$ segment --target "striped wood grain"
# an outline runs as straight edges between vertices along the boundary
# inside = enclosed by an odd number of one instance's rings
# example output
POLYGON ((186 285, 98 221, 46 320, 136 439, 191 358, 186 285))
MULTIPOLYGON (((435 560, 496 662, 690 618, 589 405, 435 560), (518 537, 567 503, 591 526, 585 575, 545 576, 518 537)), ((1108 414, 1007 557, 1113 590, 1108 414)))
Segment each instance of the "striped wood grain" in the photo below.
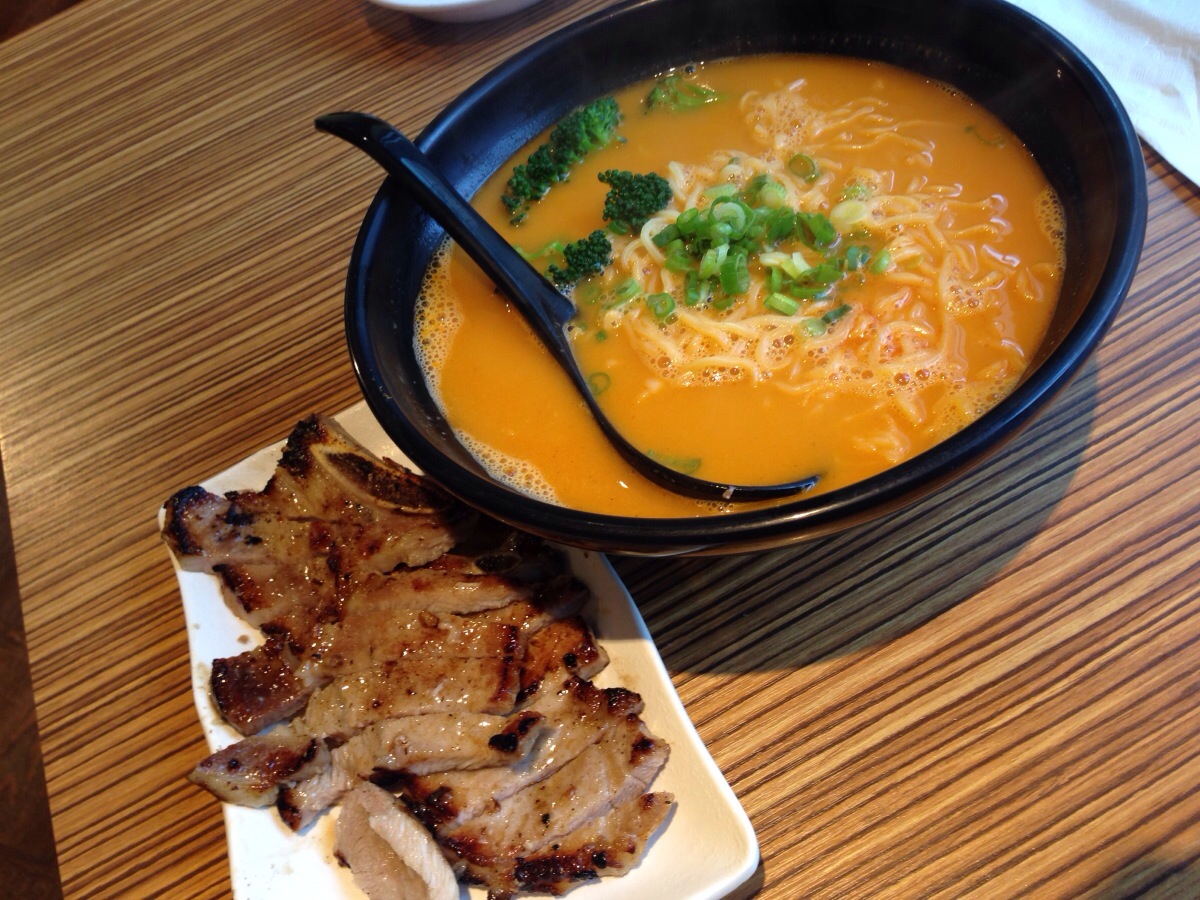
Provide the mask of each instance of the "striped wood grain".
MULTIPOLYGON (((155 0, 90 0, 0 46, 0 294, 5 324, 0 353, 0 439, 63 884, 68 897, 219 897, 230 891, 218 805, 181 780, 204 747, 191 703, 185 636, 174 580, 153 528, 157 505, 174 489, 209 476, 284 434, 307 411, 337 412, 358 398, 341 331, 341 284, 355 229, 380 178, 370 164, 311 129, 314 115, 336 108, 367 108, 414 132, 482 72, 529 41, 599 3, 546 1, 513 19, 467 27, 435 26, 351 0, 239 1, 186 7, 155 0)), ((791 549, 731 558, 616 561, 645 614, 694 720, 754 821, 764 853, 763 897, 1087 896, 1198 895, 1197 620, 1197 346, 1189 301, 1197 295, 1200 196, 1150 152, 1151 230, 1134 291, 1098 355, 1034 425, 973 475, 926 501, 852 532, 791 549)))

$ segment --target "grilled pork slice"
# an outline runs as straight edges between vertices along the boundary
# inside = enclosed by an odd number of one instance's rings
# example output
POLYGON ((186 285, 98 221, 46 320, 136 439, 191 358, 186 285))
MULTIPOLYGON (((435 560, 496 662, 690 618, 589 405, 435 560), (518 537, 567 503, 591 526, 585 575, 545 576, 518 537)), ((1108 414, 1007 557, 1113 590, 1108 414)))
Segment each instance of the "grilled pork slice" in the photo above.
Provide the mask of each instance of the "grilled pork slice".
POLYGON ((673 805, 674 798, 669 792, 645 793, 627 801, 556 841, 549 847, 519 860, 513 868, 513 878, 522 889, 559 895, 578 882, 605 876, 624 875, 641 857, 651 836, 659 829, 673 805))
POLYGON ((543 731, 541 714, 526 710, 507 717, 478 714, 434 713, 386 720, 369 727, 329 753, 330 765, 280 790, 276 805, 284 821, 294 830, 300 830, 362 780, 388 785, 401 773, 423 774, 442 771, 510 766, 524 758, 543 731))
POLYGON ((290 718, 303 710, 314 687, 299 671, 294 657, 282 640, 270 638, 263 644, 237 656, 213 660, 210 678, 210 689, 216 706, 228 723, 243 735, 252 735, 269 726, 290 718))
POLYGON ((307 668, 318 675, 330 676, 354 673, 418 654, 437 654, 454 658, 521 657, 524 651, 517 626, 449 614, 438 614, 412 609, 390 610, 384 606, 366 610, 350 609, 342 620, 313 628, 300 659, 307 668))
POLYGON ((431 827, 452 829, 525 789, 549 777, 603 739, 610 729, 636 722, 643 701, 636 693, 620 688, 601 689, 589 682, 576 677, 566 679, 557 691, 543 690, 524 711, 540 714, 543 733, 529 754, 509 768, 486 768, 470 771, 446 771, 425 775, 415 773, 404 775, 401 790, 419 816, 431 827))
POLYGON ((288 438, 273 476, 259 496, 273 508, 292 510, 294 515, 325 520, 363 522, 389 522, 393 516, 440 516, 452 511, 460 519, 465 514, 456 501, 434 484, 394 462, 371 454, 332 419, 313 415, 299 422, 288 438))
POLYGON ((558 675, 561 682, 563 672, 587 679, 595 677, 608 663, 607 654, 597 645, 591 632, 581 617, 574 616, 552 622, 532 634, 528 641, 520 678, 519 702, 523 702, 537 692, 544 680, 558 675))
POLYGON ((166 501, 163 536, 186 571, 205 571, 213 564, 227 563, 251 565, 280 560, 302 561, 315 553, 322 556, 336 549, 356 566, 386 573, 398 565, 422 566, 447 552, 457 539, 459 519, 450 513, 445 517, 434 514, 391 514, 385 518, 393 521, 360 522, 288 517, 284 512, 267 507, 261 495, 248 492, 233 492, 219 497, 195 485, 178 492, 166 501))
POLYGON ((396 660, 358 673, 338 677, 312 694, 302 718, 305 729, 342 743, 371 724, 390 718, 438 712, 476 712, 501 715, 512 711, 517 693, 519 667, 511 657, 467 659, 428 654, 396 660))
POLYGON ((431 900, 458 900, 459 890, 454 873, 431 836, 387 791, 363 782, 344 799, 335 827, 336 855, 352 872, 356 883, 371 900, 415 900, 422 897, 431 900))
POLYGON ((529 587, 502 575, 475 572, 471 559, 449 555, 420 568, 398 570, 384 575, 366 575, 356 587, 356 602, 363 607, 380 606, 392 609, 420 609, 435 613, 469 614, 499 608, 530 597, 529 587))
POLYGON ((257 807, 271 805, 277 801, 280 784, 290 779, 303 780, 329 768, 330 757, 324 743, 311 735, 288 725, 267 733, 246 738, 209 756, 195 767, 188 775, 189 780, 207 789, 224 801, 244 806, 257 807))
POLYGON ((577 830, 644 793, 667 759, 668 747, 653 737, 635 717, 607 731, 599 743, 590 746, 552 775, 503 800, 494 807, 458 825, 437 828, 439 843, 463 862, 469 875, 486 885, 492 897, 509 896, 520 887, 516 874, 517 866, 577 830))
POLYGON ((219 580, 223 594, 233 611, 250 624, 267 633, 293 643, 304 643, 305 637, 319 621, 337 618, 341 604, 338 576, 331 565, 337 559, 331 555, 316 558, 308 565, 298 566, 266 561, 253 563, 235 562, 218 563, 211 568, 219 580))
POLYGON ((475 516, 441 490, 395 463, 372 456, 330 419, 312 416, 299 423, 290 435, 274 473, 262 491, 231 492, 220 498, 198 487, 185 488, 166 501, 163 536, 184 568, 204 571, 217 562, 249 563, 262 562, 266 551, 272 560, 291 560, 303 565, 315 551, 322 556, 333 546, 344 548, 349 557, 378 571, 389 571, 398 565, 421 566, 445 554, 464 536, 475 516))
MULTIPOLYGON (((383 668, 403 658, 434 653, 451 658, 507 658, 518 662, 525 658, 524 640, 531 630, 553 623, 558 613, 576 608, 584 593, 578 583, 568 579, 559 581, 554 590, 476 615, 438 614, 413 608, 393 608, 377 595, 365 598, 353 590, 336 606, 332 604, 321 610, 308 608, 307 622, 300 626, 302 605, 297 604, 290 618, 279 617, 262 626, 269 636, 263 646, 233 657, 214 660, 211 681, 212 696, 225 719, 246 736, 299 713, 314 692, 336 676, 383 668)), ((589 663, 587 671, 595 672, 601 651, 585 648, 581 635, 577 658, 589 663)), ((534 662, 540 673, 554 661, 540 651, 534 662)))
POLYGON ((555 577, 539 588, 534 597, 527 601, 518 601, 503 607, 472 615, 474 620, 515 625, 519 629, 522 639, 526 640, 551 622, 578 614, 588 596, 588 589, 583 583, 571 576, 555 577))

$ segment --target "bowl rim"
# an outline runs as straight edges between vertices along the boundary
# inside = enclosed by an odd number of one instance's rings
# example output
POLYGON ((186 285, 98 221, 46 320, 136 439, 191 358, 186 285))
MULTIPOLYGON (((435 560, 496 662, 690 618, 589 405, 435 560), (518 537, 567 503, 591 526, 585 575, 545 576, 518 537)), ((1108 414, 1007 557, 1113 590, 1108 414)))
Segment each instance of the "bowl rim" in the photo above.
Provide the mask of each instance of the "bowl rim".
MULTIPOLYGON (((971 424, 925 452, 862 481, 832 491, 759 508, 685 517, 637 517, 594 512, 557 505, 525 495, 485 475, 460 467, 387 403, 388 389, 372 375, 373 352, 363 310, 366 285, 360 275, 390 201, 392 187, 386 179, 366 212, 350 261, 345 298, 347 338, 354 370, 367 403, 385 430, 427 475, 470 505, 521 528, 570 544, 626 554, 728 552, 806 539, 879 516, 937 488, 965 468, 976 464, 1016 435, 1084 364, 1115 318, 1136 271, 1144 238, 1147 204, 1142 148, 1128 115, 1109 82, 1078 48, 1040 19, 1003 0, 960 0, 962 7, 1008 18, 1036 40, 1057 64, 1061 77, 1072 76, 1096 107, 1104 112, 1115 168, 1123 182, 1116 191, 1122 205, 1109 259, 1089 302, 1062 341, 1006 398, 971 424)), ((414 141, 429 153, 458 121, 512 75, 618 18, 672 3, 676 0, 627 0, 587 15, 548 34, 486 73, 442 109, 414 141)))

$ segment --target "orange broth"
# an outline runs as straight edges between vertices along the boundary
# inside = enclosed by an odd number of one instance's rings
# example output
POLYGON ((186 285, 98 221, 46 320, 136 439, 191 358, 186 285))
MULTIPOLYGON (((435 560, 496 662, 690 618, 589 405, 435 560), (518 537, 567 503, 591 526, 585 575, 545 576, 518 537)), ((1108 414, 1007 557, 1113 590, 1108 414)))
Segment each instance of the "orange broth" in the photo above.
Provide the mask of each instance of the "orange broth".
MULTIPOLYGON (((879 275, 854 276, 838 286, 836 301, 854 309, 818 340, 791 323, 773 334, 795 361, 755 379, 734 364, 684 385, 627 335, 633 327, 603 319, 604 298, 584 283, 575 290, 582 323, 572 339, 584 373, 604 372, 607 387, 598 399, 625 436, 667 458, 699 460, 696 476, 748 484, 778 482, 818 473, 820 491, 854 483, 924 451, 981 415, 1011 390, 1048 328, 1062 273, 1062 226, 1058 203, 1033 158, 994 116, 953 90, 888 65, 836 57, 766 55, 699 66, 695 76, 723 99, 688 111, 644 110, 650 81, 614 94, 623 113, 619 140, 592 154, 513 226, 500 199, 512 165, 500 170, 472 201, 511 243, 527 250, 579 238, 600 227, 606 187, 596 176, 607 168, 666 174, 669 162, 695 163, 747 151, 768 156, 806 150, 804 136, 835 111, 859 111, 823 133, 821 190, 828 196, 823 213, 869 172, 874 187, 897 197, 949 193, 950 202, 925 229, 937 241, 949 230, 983 234, 975 244, 948 251, 942 263, 881 231, 872 238, 874 252, 887 243, 896 256, 879 275), (749 92, 776 93, 798 83, 804 109, 769 147, 751 133, 741 99, 749 92), (933 295, 917 284, 919 272, 939 266, 954 277, 949 294, 933 295), (830 376, 818 389, 788 390, 787 375, 803 368, 830 376), (903 353, 936 341, 941 349, 936 365, 903 353), (876 126, 869 142, 853 130, 863 123, 876 126), (986 278, 976 270, 979 260, 998 261, 986 278), (893 313, 904 320, 899 326, 885 324, 893 313), (870 111, 886 107, 887 120, 870 111)), ((573 389, 512 307, 456 247, 432 267, 418 315, 418 341, 431 387, 455 430, 491 471, 528 491, 567 506, 621 515, 691 516, 729 509, 680 497, 646 483, 609 447, 573 389)), ((831 302, 806 310, 815 317, 831 302)))

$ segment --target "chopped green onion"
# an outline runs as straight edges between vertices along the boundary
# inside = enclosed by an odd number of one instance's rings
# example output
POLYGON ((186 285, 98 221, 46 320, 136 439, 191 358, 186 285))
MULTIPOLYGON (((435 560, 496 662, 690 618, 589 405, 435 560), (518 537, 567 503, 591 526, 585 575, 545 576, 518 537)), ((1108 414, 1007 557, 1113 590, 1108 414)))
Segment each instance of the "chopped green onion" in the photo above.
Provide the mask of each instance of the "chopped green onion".
POLYGON ((749 204, 761 205, 772 209, 781 207, 787 200, 787 192, 785 187, 766 173, 760 173, 751 178, 744 188, 739 192, 742 199, 749 204))
POLYGON ((674 224, 682 236, 688 236, 694 233, 701 217, 700 211, 695 208, 690 208, 683 211, 677 218, 674 224))
POLYGON ((727 295, 743 294, 748 290, 750 281, 746 255, 740 252, 729 255, 721 265, 720 272, 720 285, 727 295))
POLYGON ((846 200, 850 199, 859 200, 865 200, 869 198, 872 192, 870 187, 865 183, 858 181, 853 181, 843 187, 838 196, 840 200, 846 200))
POLYGON ((727 245, 733 232, 733 227, 727 222, 714 220, 709 224, 706 235, 709 242, 714 246, 727 245))
MULTIPOLYGON (((760 263, 774 271, 780 270, 790 278, 797 279, 808 269, 807 264, 799 265, 796 258, 799 254, 790 254, 777 251, 761 253, 758 258, 760 263)), ((804 263, 801 257, 800 263, 804 263)))
POLYGON ((681 473, 688 474, 692 473, 699 469, 701 462, 700 458, 692 457, 677 457, 660 454, 652 450, 647 450, 646 455, 681 473))
POLYGON ((788 161, 787 166, 790 171, 806 182, 811 182, 816 180, 820 174, 819 169, 815 161, 809 155, 802 153, 797 153, 788 161))
POLYGON ((544 245, 540 250, 534 251, 527 251, 518 246, 514 248, 523 257, 528 261, 532 261, 555 254, 561 256, 564 246, 563 242, 559 240, 553 240, 544 245))
POLYGON ((703 191, 704 195, 710 198, 715 198, 730 197, 737 193, 737 187, 732 183, 720 183, 722 184, 713 185, 707 188, 703 191))
POLYGON ((825 260, 806 272, 804 277, 810 282, 820 285, 830 285, 840 280, 842 274, 840 266, 833 260, 825 260))
POLYGON ((972 134, 984 143, 994 147, 1002 147, 1006 144, 1003 136, 988 137, 983 135, 975 125, 968 125, 965 129, 966 132, 972 134))
POLYGON ((846 271, 855 271, 863 267, 867 262, 870 255, 869 248, 861 245, 852 245, 847 247, 844 256, 846 271))
POLYGON ((795 213, 789 208, 781 205, 779 208, 771 210, 765 217, 764 221, 766 242, 770 244, 776 244, 794 233, 795 225, 795 213))
POLYGON ((665 257, 664 265, 668 270, 679 273, 690 271, 693 266, 693 260, 686 250, 681 247, 677 248, 672 248, 665 257))
POLYGON ((798 238, 807 245, 818 250, 824 250, 830 247, 837 241, 838 233, 829 218, 818 212, 799 212, 796 216, 795 226, 798 238))
POLYGON ((648 306, 657 319, 664 320, 674 311, 676 305, 673 297, 670 293, 661 292, 646 296, 646 302, 648 306))
POLYGON ((655 245, 660 248, 664 247, 672 241, 681 238, 681 231, 676 223, 672 223, 667 225, 661 230, 653 236, 652 240, 655 245))
POLYGON ((841 304, 841 305, 823 314, 820 318, 823 323, 828 326, 833 324, 850 312, 852 308, 847 304, 841 304))
POLYGON ((833 289, 832 285, 811 285, 791 284, 786 289, 788 294, 795 297, 813 300, 821 300, 827 297, 831 293, 833 289))
POLYGON ((857 199, 847 199, 838 203, 830 210, 829 219, 834 228, 842 232, 848 231, 855 225, 867 218, 870 209, 864 201, 857 199))
POLYGON ((891 256, 890 251, 886 248, 882 248, 875 256, 867 269, 873 274, 882 274, 887 268, 891 261, 891 256))
POLYGON ((825 334, 830 326, 851 311, 851 307, 845 303, 818 317, 805 319, 798 324, 797 330, 810 336, 818 337, 825 334))
POLYGON ((599 371, 590 374, 587 378, 587 382, 589 389, 593 396, 598 396, 608 389, 611 385, 611 377, 607 372, 599 371))
POLYGON ((817 337, 826 333, 827 327, 821 318, 806 318, 797 325, 797 331, 804 333, 810 336, 817 337))
POLYGON ((615 287, 613 291, 614 298, 622 302, 635 298, 641 294, 642 290, 640 283, 635 278, 627 278, 615 287))
POLYGON ((765 183, 758 194, 760 202, 765 206, 772 209, 779 209, 786 203, 787 197, 787 191, 785 187, 778 182, 772 180, 765 183))
POLYGON ((719 254, 717 248, 710 248, 706 250, 701 258, 698 270, 698 274, 700 278, 705 279, 709 278, 717 274, 720 264, 719 254))
POLYGON ((736 239, 744 235, 749 220, 753 215, 753 210, 740 201, 728 198, 721 198, 712 205, 712 213, 715 221, 729 225, 729 236, 736 239))
POLYGON ((768 308, 779 313, 790 316, 798 312, 800 304, 797 300, 780 293, 772 293, 765 298, 764 305, 768 308))

